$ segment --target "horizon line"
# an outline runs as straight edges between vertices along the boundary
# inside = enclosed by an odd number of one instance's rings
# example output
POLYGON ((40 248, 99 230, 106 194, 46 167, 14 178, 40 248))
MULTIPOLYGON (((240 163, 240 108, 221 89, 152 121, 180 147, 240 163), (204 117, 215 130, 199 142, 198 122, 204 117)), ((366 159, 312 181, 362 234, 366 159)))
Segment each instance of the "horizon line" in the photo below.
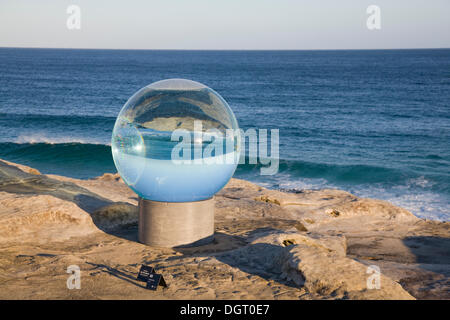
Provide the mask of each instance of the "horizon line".
POLYGON ((123 51, 189 51, 375 51, 398 50, 441 50, 450 49, 450 47, 418 47, 400 48, 355 48, 335 49, 331 48, 327 49, 162 49, 126 48, 99 48, 65 47, 38 47, 16 46, 0 46, 0 49, 43 49, 66 50, 100 50, 123 51))

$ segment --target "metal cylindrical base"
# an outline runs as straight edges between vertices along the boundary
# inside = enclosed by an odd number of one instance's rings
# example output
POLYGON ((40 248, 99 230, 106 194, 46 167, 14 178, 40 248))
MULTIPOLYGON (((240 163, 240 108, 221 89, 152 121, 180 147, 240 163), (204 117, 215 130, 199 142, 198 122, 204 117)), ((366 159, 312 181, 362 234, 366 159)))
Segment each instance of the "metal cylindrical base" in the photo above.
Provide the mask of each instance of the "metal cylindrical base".
POLYGON ((177 203, 175 202, 159 202, 147 200, 139 198, 139 242, 152 246, 165 247, 190 246, 202 245, 211 242, 214 238, 214 198, 202 201, 177 203))

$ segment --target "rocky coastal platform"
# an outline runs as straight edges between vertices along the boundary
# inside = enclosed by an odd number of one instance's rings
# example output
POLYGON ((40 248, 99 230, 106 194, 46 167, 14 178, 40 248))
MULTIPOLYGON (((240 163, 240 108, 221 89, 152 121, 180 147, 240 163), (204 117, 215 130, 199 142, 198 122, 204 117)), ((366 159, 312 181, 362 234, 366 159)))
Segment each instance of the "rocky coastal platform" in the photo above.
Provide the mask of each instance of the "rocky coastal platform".
POLYGON ((89 180, 79 180, 61 176, 41 174, 35 169, 1 160, 0 165, 0 299, 450 299, 450 223, 419 219, 406 210, 384 201, 356 197, 350 193, 335 189, 309 190, 293 193, 269 190, 244 180, 232 179, 222 191, 216 195, 215 238, 213 243, 199 247, 171 249, 145 246, 137 241, 137 197, 121 180, 118 175, 108 174, 89 180), (135 280, 141 264, 151 265, 163 275, 169 287, 155 291, 146 290, 144 283, 135 280), (66 283, 69 276, 66 270, 72 264, 81 268, 81 289, 68 290, 66 283), (379 289, 368 287, 367 281, 377 267, 381 273, 379 289))

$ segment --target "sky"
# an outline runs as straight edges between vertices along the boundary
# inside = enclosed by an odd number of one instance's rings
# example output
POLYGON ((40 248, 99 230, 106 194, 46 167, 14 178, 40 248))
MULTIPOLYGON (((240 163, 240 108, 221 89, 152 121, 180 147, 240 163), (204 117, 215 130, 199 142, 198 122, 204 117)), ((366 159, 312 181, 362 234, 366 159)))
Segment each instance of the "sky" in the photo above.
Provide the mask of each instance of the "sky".
POLYGON ((0 47, 96 48, 119 49, 206 49, 218 50, 225 49, 237 50, 242 49, 259 50, 366 49, 428 48, 450 48, 450 0, 258 0, 41 0, 0 0, 0 47), (366 11, 371 4, 380 7, 380 29, 369 30, 366 23, 370 15, 366 11), (71 4, 80 8, 80 29, 69 29, 66 24, 71 15, 67 9, 71 4))

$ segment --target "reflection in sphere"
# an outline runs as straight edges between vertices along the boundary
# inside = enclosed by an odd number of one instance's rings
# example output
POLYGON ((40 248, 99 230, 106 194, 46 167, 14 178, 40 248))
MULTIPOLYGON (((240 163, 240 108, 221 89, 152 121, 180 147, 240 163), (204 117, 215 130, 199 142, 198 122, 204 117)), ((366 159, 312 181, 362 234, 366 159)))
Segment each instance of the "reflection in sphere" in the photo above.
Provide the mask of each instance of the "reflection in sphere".
POLYGON ((117 170, 127 185, 141 197, 148 200, 172 202, 185 202, 209 199, 227 183, 235 171, 239 156, 240 138, 237 122, 232 111, 224 99, 216 92, 204 85, 193 81, 181 79, 170 79, 157 82, 143 88, 133 95, 124 106, 119 114, 114 127, 112 139, 112 153, 117 170))

